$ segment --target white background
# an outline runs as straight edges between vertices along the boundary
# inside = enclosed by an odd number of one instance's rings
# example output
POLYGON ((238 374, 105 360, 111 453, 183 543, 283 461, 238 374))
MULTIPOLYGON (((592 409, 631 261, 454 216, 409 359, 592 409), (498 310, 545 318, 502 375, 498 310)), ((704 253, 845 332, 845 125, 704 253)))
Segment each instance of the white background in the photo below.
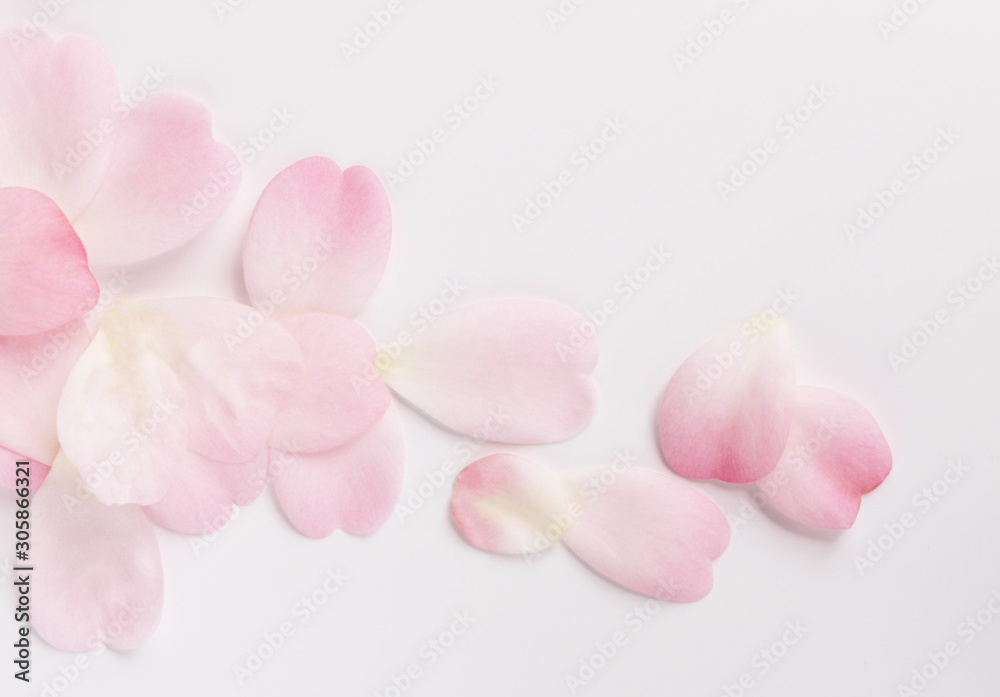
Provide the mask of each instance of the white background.
MULTIPOLYGON (((636 633, 625 622, 644 599, 604 581, 560 547, 533 563, 486 554, 465 544, 447 517, 450 481, 404 522, 394 518, 373 537, 308 540, 289 528, 268 492, 198 554, 184 536, 158 530, 168 581, 163 621, 153 639, 134 654, 102 653, 63 695, 381 695, 412 662, 422 671, 406 695, 570 695, 565 678, 616 631, 626 631, 628 644, 576 694, 717 697, 746 672, 754 679, 748 695, 889 696, 948 641, 957 641, 962 651, 921 694, 990 697, 1000 688, 1000 617, 966 645, 956 628, 1000 587, 998 427, 1000 279, 990 283, 958 313, 946 298, 977 270, 981 256, 998 252, 999 8, 993 0, 928 0, 898 32, 884 38, 877 25, 894 10, 891 0, 808 3, 790 0, 719 1, 589 0, 554 29, 545 15, 558 1, 402 1, 402 11, 352 62, 341 48, 385 1, 247 0, 221 18, 212 0, 71 1, 48 24, 52 34, 89 34, 107 46, 126 91, 156 65, 170 74, 161 89, 191 93, 213 111, 217 137, 236 148, 285 107, 293 122, 245 166, 242 191, 220 225, 184 249, 144 269, 128 292, 154 296, 209 294, 244 300, 237 255, 252 207, 269 178, 302 156, 321 154, 388 174, 433 128, 447 127, 448 140, 391 195, 395 225, 390 267, 362 319, 380 342, 392 339, 454 277, 467 286, 463 301, 506 295, 540 295, 586 311, 617 295, 614 286, 661 244, 673 259, 599 330, 601 410, 591 428, 567 444, 515 450, 559 468, 610 463, 617 449, 629 448, 645 467, 666 472, 653 432, 660 393, 678 363, 719 328, 768 306, 780 289, 791 288, 800 298, 785 316, 794 337, 801 380, 843 390, 866 404, 884 426, 896 463, 885 485, 865 498, 855 528, 840 534, 814 534, 758 513, 735 533, 730 549, 715 563, 716 589, 701 603, 665 606, 636 633), (961 138, 865 235, 849 243, 843 227, 934 140, 938 127, 951 127, 961 138), (627 123, 627 130, 526 230, 518 234, 510 218, 600 132, 608 117, 627 123), (296 628, 284 646, 241 688, 231 669, 285 620, 296 628), (716 184, 769 136, 781 148, 733 197, 723 202, 716 184), (950 308, 950 322, 897 373, 886 357, 940 308, 950 308), (872 569, 860 575, 854 558, 907 511, 918 520, 872 569), (300 623, 292 608, 336 567, 351 579, 308 623, 300 623), (682 72, 672 55, 728 7, 736 20, 682 72), (457 131, 444 123, 446 110, 472 92, 480 76, 492 76, 500 86, 457 131), (420 647, 448 627, 457 610, 475 616, 473 628, 431 666, 420 647), (961 460, 971 470, 926 514, 912 500, 946 471, 949 460, 961 460), (784 114, 804 104, 813 85, 834 94, 789 140, 775 130, 784 114), (763 676, 756 658, 796 619, 809 631, 763 676)), ((453 457, 457 437, 401 405, 408 446, 407 489, 453 457)), ((24 690, 5 674, 3 694, 37 694, 73 656, 36 645, 33 684, 24 690)), ((695 486, 737 517, 749 489, 699 481, 695 486)), ((4 2, 0 25, 10 26, 39 9, 35 2, 4 2)), ((5 610, 0 631, 12 638, 13 622, 5 610)), ((12 515, 11 495, 5 493, 0 513, 12 515)))

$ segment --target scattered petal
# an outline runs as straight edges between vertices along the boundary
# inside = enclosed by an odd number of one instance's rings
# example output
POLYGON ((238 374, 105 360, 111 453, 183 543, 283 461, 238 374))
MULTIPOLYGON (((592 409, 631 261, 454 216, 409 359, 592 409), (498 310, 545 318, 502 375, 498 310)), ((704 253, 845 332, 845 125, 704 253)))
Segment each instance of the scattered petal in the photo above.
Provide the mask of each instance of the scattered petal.
POLYGON ((239 188, 241 177, 239 161, 233 151, 213 138, 210 114, 204 106, 189 97, 173 94, 155 94, 140 104, 120 125, 114 156, 105 180, 89 206, 74 223, 89 252, 93 262, 102 266, 127 264, 152 258, 182 245, 211 227, 227 208, 239 188))
POLYGON ((790 343, 783 327, 779 323, 762 332, 749 323, 728 328, 696 351, 678 368, 666 388, 659 414, 659 435, 662 451, 670 467, 683 476, 700 479, 713 478, 736 483, 753 482, 773 470, 781 455, 789 434, 795 386, 795 377, 790 343))
POLYGON ((352 167, 343 173, 333 160, 322 157, 311 157, 296 162, 278 174, 264 190, 251 218, 243 253, 245 282, 252 302, 257 307, 273 304, 277 317, 318 310, 352 318, 360 312, 380 280, 387 260, 391 236, 391 212, 386 194, 377 176, 365 167, 352 167))
POLYGON ((16 481, 20 478, 17 473, 18 462, 27 462, 28 472, 29 490, 36 490, 41 486, 50 469, 49 465, 26 457, 1 446, 0 447, 0 486, 5 486, 11 488, 20 488, 16 481))
POLYGON ((310 313, 282 319, 279 324, 295 338, 304 355, 306 372, 295 391, 290 402, 278 415, 271 438, 272 443, 294 442, 299 452, 317 452, 337 448, 357 438, 369 430, 383 415, 390 405, 390 395, 374 367, 376 349, 374 342, 366 330, 354 321, 325 313, 310 313))
POLYGON ((0 335, 29 335, 52 330, 81 316, 95 306, 100 292, 97 282, 88 267, 87 254, 78 236, 55 202, 43 194, 30 189, 13 187, 0 189, 0 335))
POLYGON ((384 379, 397 394, 448 428, 488 441, 525 444, 555 442, 570 438, 586 428, 596 412, 596 391, 589 376, 597 362, 598 344, 592 333, 588 339, 583 333, 588 323, 577 313, 557 303, 528 299, 507 299, 478 302, 444 313, 417 335, 384 372, 384 379))
POLYGON ((861 496, 879 486, 889 474, 892 466, 892 455, 888 444, 874 417, 859 403, 833 390, 816 387, 799 387, 796 392, 791 431, 784 453, 776 468, 766 477, 755 483, 776 509, 794 520, 807 525, 831 529, 847 529, 852 527, 860 508, 861 496))
POLYGON ((325 538, 339 527, 354 535, 369 535, 378 530, 391 515, 401 490, 405 463, 405 448, 402 430, 396 411, 391 408, 368 432, 340 448, 320 453, 298 453, 275 448, 271 454, 271 470, 278 502, 291 524, 303 534, 313 538, 325 538))
POLYGON ((32 556, 35 568, 32 589, 32 625, 40 637, 58 649, 75 652, 87 651, 103 643, 117 650, 133 650, 146 641, 153 633, 161 615, 164 589, 161 561, 155 533, 140 508, 134 505, 106 506, 90 496, 70 462, 61 454, 42 486, 32 500, 33 535, 32 556))

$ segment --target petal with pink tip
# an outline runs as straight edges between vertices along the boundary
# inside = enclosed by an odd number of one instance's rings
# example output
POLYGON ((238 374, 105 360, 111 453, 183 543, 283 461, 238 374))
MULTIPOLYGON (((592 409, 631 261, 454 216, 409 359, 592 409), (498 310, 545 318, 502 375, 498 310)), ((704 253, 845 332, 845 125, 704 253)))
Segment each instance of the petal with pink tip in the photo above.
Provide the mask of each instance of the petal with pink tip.
POLYGON ((0 416, 0 444, 22 455, 47 464, 51 463, 59 449, 56 425, 56 416, 59 399, 70 371, 89 344, 92 337, 81 319, 48 332, 24 337, 0 337, 0 416))
POLYGON ((783 455, 775 470, 755 484, 778 511, 803 524, 827 529, 847 529, 852 527, 859 510, 862 496, 880 485, 893 467, 891 450, 876 420, 861 404, 833 390, 816 387, 799 387, 796 393, 791 432, 783 455))
POLYGON ((121 124, 112 161, 107 176, 89 206, 74 222, 93 262, 103 266, 134 263, 160 255, 187 242, 211 227, 227 208, 239 188, 241 177, 239 161, 233 151, 213 138, 210 114, 204 106, 189 97, 173 94, 157 94, 142 102, 121 124))
POLYGON ((318 452, 337 448, 357 438, 369 430, 385 413, 390 403, 389 393, 374 367, 375 345, 368 332, 355 321, 325 313, 311 313, 284 318, 280 323, 296 340, 305 358, 305 374, 295 390, 290 402, 278 415, 271 438, 272 442, 294 442, 299 452, 318 452))
POLYGON ((782 325, 773 325, 761 333, 750 321, 726 329, 692 354, 676 371, 667 386, 659 411, 659 437, 662 451, 669 466, 683 476, 700 479, 711 478, 740 483, 755 481, 772 471, 780 458, 789 434, 795 386, 795 376, 790 343, 782 325))
POLYGON ((244 277, 251 300, 255 306, 275 305, 278 317, 316 310, 351 317, 358 314, 378 284, 384 270, 391 240, 391 212, 386 194, 377 176, 366 167, 353 167, 342 173, 336 162, 324 157, 309 157, 293 164, 275 176, 263 192, 252 215, 243 252, 244 277))
POLYGON ((573 471, 565 479, 581 494, 580 511, 562 537, 563 542, 585 563, 600 574, 624 587, 647 596, 674 602, 691 602, 705 597, 713 587, 713 571, 711 562, 725 552, 730 540, 730 526, 721 509, 707 497, 686 484, 665 474, 642 469, 629 468, 619 473, 609 470, 573 471))
POLYGON ((106 175, 114 147, 118 118, 114 111, 120 98, 118 82, 109 57, 97 41, 82 37, 67 37, 58 42, 43 34, 25 40, 18 32, 11 32, 0 38, 0 186, 21 186, 41 191, 53 199, 71 220, 89 203, 106 175))
POLYGON ((32 623, 35 630, 46 642, 62 650, 80 652, 94 648, 102 642, 117 650, 135 650, 152 635, 161 615, 164 589, 161 560, 155 533, 138 505, 107 506, 90 496, 70 462, 61 454, 42 486, 32 500, 32 558, 35 568, 32 584, 32 623))
POLYGON ((558 303, 529 299, 502 299, 474 303, 445 313, 413 337, 412 343, 390 362, 383 375, 390 389, 446 427, 485 441, 526 444, 555 442, 570 438, 586 428, 596 412, 596 391, 590 378, 598 357, 598 345, 584 318, 558 303))
POLYGON ((18 469, 27 469, 27 485, 30 490, 37 490, 44 481, 50 469, 49 465, 31 459, 0 446, 0 486, 5 486, 11 488, 21 488, 25 485, 22 480, 26 478, 18 469))
POLYGON ((0 189, 0 335, 29 335, 49 331, 81 316, 96 305, 100 289, 88 266, 87 254, 78 236, 55 202, 43 194, 30 189, 11 187, 0 189))
POLYGON ((194 535, 206 534, 224 528, 232 517, 234 506, 243 507, 253 502, 265 488, 268 477, 268 450, 263 450, 255 459, 245 463, 227 463, 214 461, 190 451, 178 466, 167 494, 159 501, 144 508, 146 515, 155 523, 180 533, 194 535))
POLYGON ((395 410, 391 408, 366 434, 336 449, 317 453, 290 452, 276 447, 271 453, 271 470, 277 499, 289 522, 301 533, 313 538, 325 538, 339 528, 356 535, 369 535, 378 530, 391 515, 401 490, 405 460, 405 446, 400 422, 395 410))

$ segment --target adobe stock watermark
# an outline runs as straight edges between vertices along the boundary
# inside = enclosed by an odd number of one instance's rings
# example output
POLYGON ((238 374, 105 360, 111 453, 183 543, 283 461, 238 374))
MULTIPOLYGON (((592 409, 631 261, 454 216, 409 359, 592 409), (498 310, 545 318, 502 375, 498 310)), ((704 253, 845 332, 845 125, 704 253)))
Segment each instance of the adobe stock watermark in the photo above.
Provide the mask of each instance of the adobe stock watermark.
POLYGON ((492 97, 501 85, 491 74, 479 76, 474 88, 465 95, 454 101, 442 114, 443 126, 437 126, 424 136, 415 139, 413 148, 405 154, 400 156, 395 170, 385 173, 384 179, 389 191, 393 192, 417 172, 438 150, 456 132, 492 97))
POLYGON ((822 82, 809 87, 809 95, 798 107, 785 113, 777 119, 774 125, 776 136, 768 135, 758 145, 747 149, 745 157, 732 167, 728 176, 717 180, 716 188, 724 202, 728 202, 736 193, 747 185, 751 178, 760 172, 780 149, 783 143, 791 139, 819 112, 824 109, 834 95, 822 82))
POLYGON ((849 242, 854 242, 871 231, 877 222, 883 218, 910 190, 910 186, 918 181, 940 161, 943 155, 951 150, 960 139, 960 135, 951 126, 938 128, 932 142, 926 147, 906 160, 902 168, 901 176, 895 178, 887 185, 874 191, 869 202, 858 207, 855 218, 843 225, 844 232, 849 242))
POLYGON ((34 39, 59 13, 63 7, 69 4, 73 0, 42 0, 38 3, 39 9, 30 15, 23 17, 17 28, 8 32, 7 37, 12 48, 17 49, 34 39))
POLYGON ((883 38, 888 40, 890 38, 901 29, 926 5, 929 0, 903 0, 894 4, 891 11, 887 17, 878 20, 877 27, 883 38))
POLYGON ((301 596, 291 608, 291 616, 297 623, 288 618, 277 625, 273 630, 266 631, 262 636, 260 642, 247 650, 245 658, 230 667, 238 685, 243 685, 260 671, 286 644, 295 633, 296 627, 305 624, 335 597, 350 578, 343 569, 336 567, 327 571, 322 580, 312 591, 301 596))
POLYGON ((808 627, 804 627, 800 618, 793 621, 788 621, 779 637, 769 645, 755 654, 749 661, 751 670, 744 671, 733 683, 723 684, 720 697, 743 697, 757 686, 759 680, 770 673, 772 669, 788 655, 792 648, 796 646, 809 631, 808 627))
POLYGON ((913 496, 911 500, 911 508, 889 523, 883 524, 882 531, 868 540, 864 553, 855 555, 852 560, 860 576, 873 568, 917 525, 920 520, 951 492, 954 488, 971 470, 971 466, 964 464, 959 458, 950 461, 941 476, 913 496))
POLYGON ((446 628, 421 645, 415 658, 411 661, 398 673, 394 673, 389 676, 389 684, 380 690, 374 690, 375 697, 399 697, 411 689, 423 676, 426 669, 434 664, 453 648, 461 637, 465 636, 478 620, 471 612, 463 610, 454 612, 446 628))
POLYGON ((557 344, 556 349, 560 358, 564 362, 582 348, 589 339, 593 337, 640 291, 648 285, 655 275, 667 266, 671 259, 671 255, 665 251, 663 245, 649 246, 647 257, 631 270, 615 281, 612 288, 613 292, 596 306, 585 311, 585 318, 570 334, 566 341, 557 344))
POLYGON ((741 15, 752 6, 754 0, 733 0, 731 8, 725 8, 716 16, 701 21, 701 29, 688 37, 683 49, 674 51, 672 55, 675 65, 681 74, 687 66, 691 65, 722 37, 729 27, 734 24, 741 15))
POLYGON ((975 271, 953 286, 944 297, 944 305, 919 321, 916 329, 902 337, 898 351, 890 351, 887 355, 888 362, 894 373, 899 373, 901 369, 914 360, 933 338, 937 337, 956 315, 968 307, 969 303, 981 294, 990 282, 995 279, 1000 271, 1000 261, 995 254, 981 257, 979 266, 975 271))
POLYGON ((371 46, 373 41, 394 22, 395 18, 401 14, 409 2, 402 0, 388 0, 384 7, 370 11, 370 19, 354 27, 351 41, 341 41, 340 48, 344 59, 349 64, 366 49, 371 46))
POLYGON ((578 9, 589 1, 587 0, 559 0, 558 4, 556 4, 546 9, 544 16, 550 27, 553 31, 557 29, 575 15, 578 9))
POLYGON ((958 637, 946 642, 938 648, 927 653, 925 661, 918 667, 913 669, 905 682, 896 683, 897 697, 916 697, 929 687, 934 680, 946 671, 960 655, 963 649, 977 640, 995 620, 1000 619, 1000 588, 998 586, 974 613, 966 616, 955 628, 954 632, 958 637))
POLYGON ((560 170, 554 178, 543 182, 539 191, 525 199, 525 205, 520 211, 511 214, 511 220, 516 233, 522 233, 541 217, 542 213, 553 205, 565 192, 576 184, 578 176, 589 169, 630 126, 616 117, 606 119, 599 133, 588 142, 575 149, 569 157, 568 165, 560 170))

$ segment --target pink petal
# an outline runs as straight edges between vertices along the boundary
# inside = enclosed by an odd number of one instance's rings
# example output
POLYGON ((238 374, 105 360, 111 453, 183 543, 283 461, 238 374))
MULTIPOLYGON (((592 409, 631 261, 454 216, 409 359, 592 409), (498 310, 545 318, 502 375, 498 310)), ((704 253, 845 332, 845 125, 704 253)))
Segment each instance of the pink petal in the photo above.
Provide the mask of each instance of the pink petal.
POLYGON ((100 292, 97 282, 89 270, 86 251, 69 222, 55 203, 45 195, 30 189, 12 187, 0 189, 0 335, 29 335, 51 330, 79 317, 95 306, 100 292))
POLYGON ((534 555, 561 540, 587 565, 607 578, 635 592, 664 600, 687 602, 703 598, 713 587, 712 563, 728 546, 730 535, 728 520, 712 501, 685 484, 660 473, 633 468, 619 459, 613 468, 573 470, 561 476, 522 457, 498 453, 477 461, 458 474, 452 499, 452 513, 463 536, 475 546, 497 553, 534 555))
POLYGON ((597 363, 598 345, 584 318, 564 306, 546 301, 527 299, 507 299, 479 302, 446 312, 413 337, 413 341, 384 371, 385 380, 396 393, 447 427, 485 440, 510 443, 544 443, 566 440, 585 429, 596 411, 596 391, 589 376, 597 363))
POLYGON ((376 351, 374 342, 366 330, 352 320, 324 313, 310 313, 282 319, 280 323, 296 340, 305 357, 306 373, 295 390, 291 401, 278 415, 271 438, 272 442, 295 442, 299 452, 315 452, 333 449, 350 442, 369 430, 384 414, 390 403, 389 392, 373 367, 376 351))
POLYGON ((142 102, 121 124, 109 172, 91 204, 74 223, 94 262, 103 265, 128 264, 160 255, 187 242, 211 227, 226 209, 238 190, 241 179, 240 164, 233 151, 213 139, 210 114, 204 106, 189 97, 172 94, 157 94, 142 102))
POLYGON ((0 444, 19 454, 44 463, 51 463, 59 449, 56 427, 56 414, 60 395, 70 371, 92 339, 82 319, 64 326, 45 333, 22 337, 0 337, 0 416, 0 444))
POLYGON ((402 429, 395 410, 390 408, 376 425, 357 439, 335 450, 317 453, 297 453, 275 448, 271 455, 271 467, 277 499, 289 522, 303 534, 313 538, 325 538, 339 527, 354 535, 369 535, 378 530, 391 515, 401 490, 405 463, 405 449, 402 429))
POLYGON ((807 525, 832 529, 847 529, 852 527, 860 508, 861 496, 879 486, 888 475, 892 466, 892 455, 888 444, 877 422, 861 404, 833 390, 815 387, 799 387, 796 393, 791 432, 782 458, 772 473, 756 483, 775 508, 792 519, 807 525))
POLYGON ((32 501, 33 534, 31 554, 34 567, 32 582, 32 624, 37 634, 54 647, 67 651, 80 652, 95 648, 100 642, 119 650, 133 650, 149 639, 158 624, 162 609, 164 587, 159 549, 153 529, 138 506, 106 506, 90 495, 70 463, 62 455, 32 501))
POLYGON ((5 486, 11 488, 20 488, 24 485, 18 483, 18 479, 24 479, 17 474, 18 467, 17 462, 28 462, 28 489, 37 490, 42 484, 50 469, 49 465, 31 459, 0 446, 0 486, 5 486))
POLYGON ((261 494, 266 485, 268 477, 268 452, 264 449, 257 458, 248 462, 234 464, 214 461, 189 451, 186 458, 179 465, 166 496, 154 504, 144 507, 146 515, 157 524, 183 534, 199 535, 215 531, 225 526, 232 515, 234 505, 242 507, 250 504, 261 494))
POLYGON ((57 42, 43 34, 23 41, 18 34, 10 33, 0 38, 0 154, 0 186, 23 186, 43 192, 55 200, 66 215, 72 219, 87 205, 100 185, 109 167, 118 121, 113 109, 120 95, 117 79, 109 58, 99 43, 89 38, 69 37, 57 42))
POLYGON ((611 486, 604 487, 600 479, 607 471, 597 470, 571 472, 566 480, 583 493, 582 512, 563 535, 563 542, 585 563, 600 574, 624 587, 647 596, 675 602, 690 602, 705 597, 713 587, 713 571, 711 562, 725 552, 730 540, 730 526, 721 509, 708 498, 684 483, 665 474, 642 469, 629 469, 619 474, 611 486))
POLYGON ((783 327, 778 324, 761 334, 749 323, 728 328, 692 354, 673 375, 665 391, 659 414, 659 435, 662 451, 670 467, 683 476, 700 479, 714 478, 730 482, 750 482, 765 476, 778 462, 789 434, 795 379, 790 343, 783 327))
POLYGON ((311 157, 296 162, 278 174, 264 190, 251 218, 243 253, 245 283, 253 304, 258 307, 274 306, 278 316, 313 311, 320 311, 352 317, 358 314, 376 287, 384 270, 391 238, 391 212, 386 194, 377 176, 365 167, 353 167, 342 173, 336 163, 324 157, 311 157))

